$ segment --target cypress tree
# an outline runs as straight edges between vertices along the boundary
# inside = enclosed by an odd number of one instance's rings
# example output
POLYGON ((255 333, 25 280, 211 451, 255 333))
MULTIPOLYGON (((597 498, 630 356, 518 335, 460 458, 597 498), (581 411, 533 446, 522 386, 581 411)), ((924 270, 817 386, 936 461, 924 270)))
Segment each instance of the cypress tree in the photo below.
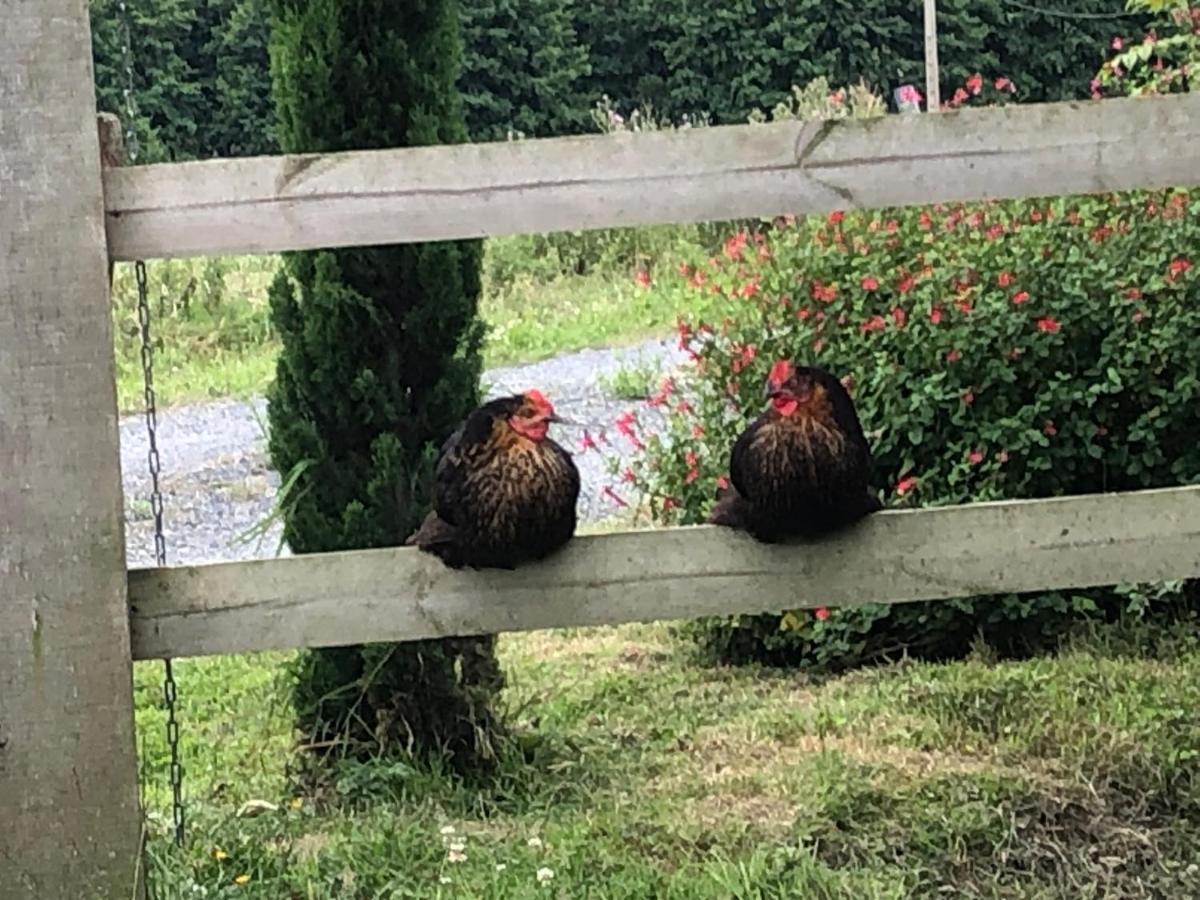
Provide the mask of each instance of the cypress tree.
MULTIPOLYGON (((283 501, 285 538, 296 553, 399 545, 429 508, 430 467, 435 449, 478 400, 482 328, 477 318, 482 244, 471 241, 292 253, 270 291, 271 312, 283 345, 269 399, 270 455, 279 473, 295 478, 283 501)), ((466 136, 460 97, 455 86, 462 54, 457 6, 451 0, 274 0, 271 62, 281 148, 286 152, 320 152, 462 142, 466 136)), ((299 729, 314 742, 360 756, 403 750, 447 756, 460 770, 480 766, 491 758, 491 738, 497 725, 489 703, 502 684, 491 637, 387 645, 377 644, 304 652, 297 665, 293 696, 299 729)))

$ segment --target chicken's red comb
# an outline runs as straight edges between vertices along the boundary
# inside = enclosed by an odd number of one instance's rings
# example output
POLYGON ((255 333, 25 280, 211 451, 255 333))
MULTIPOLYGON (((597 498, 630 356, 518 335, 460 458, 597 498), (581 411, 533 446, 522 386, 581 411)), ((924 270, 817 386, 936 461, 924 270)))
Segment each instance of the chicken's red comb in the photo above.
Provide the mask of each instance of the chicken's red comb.
POLYGON ((536 389, 531 389, 525 392, 525 397, 531 401, 538 408, 544 410, 553 410, 552 405, 542 392, 536 389))
POLYGON ((779 360, 771 368, 768 378, 769 383, 773 385, 780 385, 789 379, 792 375, 794 370, 790 361, 786 360, 779 360))

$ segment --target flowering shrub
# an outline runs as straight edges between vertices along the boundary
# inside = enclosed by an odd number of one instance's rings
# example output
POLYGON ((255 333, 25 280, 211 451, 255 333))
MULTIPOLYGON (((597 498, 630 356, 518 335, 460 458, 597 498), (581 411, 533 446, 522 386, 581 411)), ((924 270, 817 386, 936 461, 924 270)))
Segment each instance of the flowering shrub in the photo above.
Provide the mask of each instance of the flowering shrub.
MULTIPOLYGON (((1200 258, 1200 193, 1169 191, 1019 203, 998 203, 831 215, 826 218, 781 222, 768 233, 737 232, 714 257, 684 262, 673 280, 660 279, 649 289, 671 292, 676 308, 716 310, 706 321, 679 320, 677 335, 693 362, 684 374, 666 381, 646 403, 667 414, 666 430, 652 435, 640 427, 638 410, 631 409, 615 423, 620 438, 639 450, 634 466, 621 469, 609 493, 616 504, 642 497, 653 517, 663 523, 701 523, 726 476, 729 447, 762 405, 762 384, 773 360, 782 357, 819 364, 845 378, 875 453, 875 484, 894 508, 1155 487, 1200 480, 1200 258)), ((824 615, 742 616, 689 626, 717 658, 851 664, 899 647, 936 654, 960 652, 980 630, 997 646, 1014 648, 1058 633, 1073 615, 1096 610, 1091 600, 1048 594, 894 606, 874 604, 824 615)), ((1119 608, 1110 596, 1101 611, 1119 608)))
POLYGON ((1180 93, 1189 91, 1193 74, 1200 65, 1200 7, 1189 0, 1130 0, 1130 8, 1157 14, 1160 20, 1159 26, 1147 33, 1139 40, 1130 40, 1117 36, 1111 40, 1112 57, 1105 62, 1091 84, 1091 95, 1098 99, 1105 96, 1141 96, 1153 94, 1180 93))
POLYGON ((1014 100, 1017 92, 1016 86, 1008 77, 1000 76, 986 79, 981 73, 975 73, 970 76, 954 91, 949 100, 942 103, 942 109, 954 109, 966 106, 1003 106, 1014 100))

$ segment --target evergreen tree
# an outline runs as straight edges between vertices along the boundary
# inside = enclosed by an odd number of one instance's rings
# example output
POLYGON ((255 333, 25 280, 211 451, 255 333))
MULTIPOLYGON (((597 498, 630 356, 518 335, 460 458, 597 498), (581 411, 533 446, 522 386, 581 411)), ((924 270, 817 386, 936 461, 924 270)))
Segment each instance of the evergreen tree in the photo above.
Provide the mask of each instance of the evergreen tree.
MULTIPOLYGON (((473 241, 291 253, 271 290, 272 317, 284 343, 269 401, 270 454, 278 471, 298 477, 285 502, 285 538, 296 553, 398 545, 414 529, 429 506, 429 469, 434 449, 478 400, 481 328, 476 315, 480 283, 480 243, 473 241)), ((271 54, 280 141, 285 152, 363 149, 462 142, 466 136, 460 97, 455 86, 462 55, 457 5, 451 0, 274 0, 271 54)), ((388 645, 377 644, 306 652, 298 666, 294 697, 299 727, 317 743, 332 741, 348 752, 371 753, 409 748, 419 753, 445 753, 463 770, 489 759, 495 722, 488 703, 501 684, 491 637, 388 645)))
POLYGON ((461 7, 466 58, 460 80, 471 139, 479 141, 504 140, 510 130, 532 138, 592 131, 588 114, 589 102, 582 93, 581 78, 589 73, 587 48, 579 41, 565 0, 465 0, 461 7))

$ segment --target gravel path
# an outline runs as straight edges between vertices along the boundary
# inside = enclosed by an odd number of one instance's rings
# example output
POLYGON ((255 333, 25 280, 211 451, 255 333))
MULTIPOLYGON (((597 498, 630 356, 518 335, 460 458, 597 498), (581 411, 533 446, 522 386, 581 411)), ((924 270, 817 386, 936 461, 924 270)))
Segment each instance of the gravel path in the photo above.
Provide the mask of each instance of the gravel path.
MULTIPOLYGON (((269 515, 279 480, 265 456, 266 406, 262 399, 253 402, 223 401, 172 408, 159 414, 158 444, 161 460, 168 562, 174 564, 271 557, 280 549, 280 529, 278 523, 260 538, 246 538, 246 532, 269 515)), ((546 391, 561 414, 595 431, 609 427, 615 417, 632 404, 609 396, 602 382, 623 366, 654 361, 665 370, 684 359, 672 343, 653 341, 620 350, 589 350, 523 366, 493 369, 484 374, 484 385, 489 397, 536 386, 546 391)), ((144 417, 131 414, 121 419, 121 450, 126 503, 128 560, 131 567, 153 566, 153 523, 150 509, 144 417)), ((582 480, 580 516, 590 522, 612 513, 612 505, 600 495, 610 478, 601 454, 578 452, 581 430, 558 426, 559 442, 575 453, 582 480)), ((612 448, 626 453, 624 441, 614 441, 612 448)))

